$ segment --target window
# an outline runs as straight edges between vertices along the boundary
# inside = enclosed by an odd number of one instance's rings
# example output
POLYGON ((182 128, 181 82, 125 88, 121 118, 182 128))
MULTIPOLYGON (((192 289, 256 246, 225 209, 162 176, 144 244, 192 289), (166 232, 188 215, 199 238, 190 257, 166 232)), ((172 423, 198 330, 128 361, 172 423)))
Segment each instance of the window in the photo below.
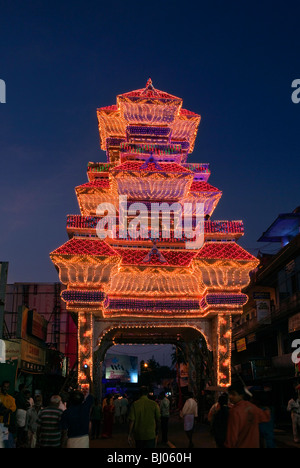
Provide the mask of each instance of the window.
POLYGON ((300 291, 300 257, 298 256, 293 260, 288 263, 278 274, 278 280, 279 300, 280 302, 300 291))

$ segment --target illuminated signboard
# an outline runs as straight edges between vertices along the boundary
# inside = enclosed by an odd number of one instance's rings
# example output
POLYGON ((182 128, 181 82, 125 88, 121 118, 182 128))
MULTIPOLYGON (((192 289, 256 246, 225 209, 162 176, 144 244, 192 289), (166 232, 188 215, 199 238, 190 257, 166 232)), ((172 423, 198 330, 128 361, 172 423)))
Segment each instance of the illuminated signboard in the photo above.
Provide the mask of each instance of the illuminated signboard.
POLYGON ((138 383, 138 358, 136 357, 125 355, 110 355, 108 354, 105 359, 105 378, 108 380, 120 380, 121 382, 125 382, 138 383))

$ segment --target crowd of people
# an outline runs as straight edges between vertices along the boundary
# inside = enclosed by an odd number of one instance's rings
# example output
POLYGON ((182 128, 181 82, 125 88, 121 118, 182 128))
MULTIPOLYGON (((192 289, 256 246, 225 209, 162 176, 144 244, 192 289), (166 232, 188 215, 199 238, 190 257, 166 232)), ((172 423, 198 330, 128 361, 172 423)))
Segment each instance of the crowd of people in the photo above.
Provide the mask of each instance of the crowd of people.
MULTIPOLYGON (((128 446, 139 448, 156 448, 160 435, 162 444, 168 445, 168 436, 170 412, 170 400, 163 391, 157 400, 145 387, 140 388, 140 396, 131 402, 126 395, 106 395, 102 402, 94 398, 92 392, 85 394, 77 389, 60 395, 52 395, 47 405, 43 405, 43 397, 38 390, 32 397, 25 385, 20 385, 18 393, 13 397, 10 393, 9 382, 4 381, 0 388, 0 448, 89 448, 91 439, 110 439, 113 435, 113 430, 116 425, 125 425, 128 429, 128 446)), ((218 448, 274 448, 274 424, 272 410, 262 396, 250 399, 244 386, 238 381, 227 390, 211 408, 208 415, 212 435, 218 448)), ((198 405, 192 393, 188 393, 181 411, 182 426, 187 438, 188 448, 194 448, 193 436, 198 415, 198 405)), ((297 386, 295 395, 288 403, 287 410, 291 412, 293 432, 295 442, 300 442, 300 386, 297 386)))
MULTIPOLYGON (((0 448, 89 448, 91 440, 100 438, 105 439, 112 438, 114 425, 127 424, 132 428, 131 423, 135 420, 134 429, 136 438, 135 442, 137 447, 139 446, 138 431, 145 426, 145 417, 147 413, 147 408, 143 408, 142 420, 137 415, 136 406, 125 396, 108 394, 101 402, 94 398, 91 392, 86 395, 77 389, 60 395, 52 395, 47 405, 43 405, 43 397, 40 392, 36 391, 33 397, 28 389, 23 384, 19 386, 19 390, 14 397, 10 394, 10 385, 9 381, 4 381, 0 388, 0 448)), ((156 411, 155 432, 153 439, 157 440, 158 428, 157 424, 161 422, 163 439, 167 444, 168 432, 168 423, 170 402, 163 393, 161 400, 161 407, 152 399, 150 395, 146 395, 146 399, 156 411)), ((151 426, 151 413, 149 421, 151 426)))
MULTIPOLYGON (((208 415, 208 420, 211 426, 211 432, 218 448, 276 448, 274 437, 274 413, 267 396, 267 392, 262 392, 252 395, 241 382, 237 382, 228 388, 228 393, 224 393, 219 397, 218 402, 213 405, 208 415)), ((287 409, 291 414, 293 426, 293 436, 296 443, 300 442, 300 384, 295 389, 295 394, 292 399, 288 402, 287 409)))
POLYGON ((89 446, 89 435, 90 415, 94 402, 93 398, 90 394, 85 398, 82 392, 78 391, 73 391, 69 394, 59 395, 52 395, 47 405, 43 406, 43 397, 39 391, 35 392, 33 398, 27 388, 23 384, 19 386, 19 390, 14 397, 9 394, 10 386, 9 381, 4 381, 1 386, 0 391, 0 448, 46 448, 71 447, 72 445, 80 447, 89 446))

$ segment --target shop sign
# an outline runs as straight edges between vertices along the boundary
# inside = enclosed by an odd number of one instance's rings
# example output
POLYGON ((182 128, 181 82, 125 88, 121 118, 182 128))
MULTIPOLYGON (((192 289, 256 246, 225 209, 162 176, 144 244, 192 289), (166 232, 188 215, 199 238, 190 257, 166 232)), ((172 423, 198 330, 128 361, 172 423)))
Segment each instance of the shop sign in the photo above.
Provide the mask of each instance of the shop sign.
POLYGON ((266 300, 270 299, 270 292, 258 291, 257 292, 253 292, 253 299, 258 300, 264 300, 262 299, 266 300))
POLYGON ((22 368, 26 367, 25 368, 25 369, 30 370, 30 365, 28 369, 28 364, 35 365, 31 367, 39 368, 44 368, 45 364, 46 356, 46 350, 31 343, 24 340, 22 340, 21 345, 21 354, 22 368), (23 364, 27 363, 25 366, 23 364))
POLYGON ((20 358, 21 349, 20 340, 7 340, 5 341, 6 355, 6 362, 9 361, 15 360, 20 358))
POLYGON ((26 340, 30 340, 34 339, 38 342, 37 340, 46 341, 47 333, 47 321, 40 315, 34 310, 30 310, 26 307, 20 307, 20 316, 22 321, 22 325, 21 337, 26 340))
POLYGON ((257 321, 259 322, 263 320, 265 324, 271 324, 271 311, 270 300, 268 299, 263 299, 259 300, 256 300, 257 317, 257 321))
POLYGON ((247 349, 246 340, 246 338, 242 338, 242 339, 236 341, 236 348, 237 352, 241 352, 247 349))
POLYGON ((35 311, 37 310, 30 310, 28 311, 27 322, 27 333, 30 335, 43 341, 46 341, 47 335, 47 321, 40 315, 35 311))

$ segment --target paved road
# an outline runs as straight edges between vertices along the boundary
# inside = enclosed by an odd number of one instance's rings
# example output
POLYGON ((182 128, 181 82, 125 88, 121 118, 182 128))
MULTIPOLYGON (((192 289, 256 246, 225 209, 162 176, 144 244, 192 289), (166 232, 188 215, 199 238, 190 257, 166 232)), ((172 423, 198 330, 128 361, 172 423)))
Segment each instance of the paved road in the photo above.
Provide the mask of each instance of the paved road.
MULTIPOLYGON (((92 440, 90 444, 91 448, 129 448, 127 438, 128 429, 126 424, 119 425, 115 424, 114 427, 112 439, 104 439, 92 440)), ((183 421, 177 415, 170 417, 169 426, 169 447, 173 448, 184 449, 188 449, 188 441, 183 428, 183 421)), ((215 448, 215 444, 209 433, 208 426, 199 424, 197 424, 195 430, 193 441, 195 448, 215 448)), ((168 448, 168 446, 161 444, 159 435, 157 448, 168 448)))
MULTIPOLYGON (((161 443, 161 439, 159 435, 157 448, 162 449, 174 448, 179 449, 188 449, 188 442, 183 427, 183 421, 177 414, 170 417, 169 426, 169 444, 168 446, 161 443)), ((104 439, 92 440, 90 444, 91 448, 106 448, 110 449, 129 448, 127 439, 128 427, 126 424, 119 425, 115 424, 113 432, 113 438, 109 439, 104 439)), ((203 424, 197 424, 195 430, 193 441, 195 448, 216 448, 215 442, 210 434, 208 425, 203 424)), ((276 446, 279 448, 300 448, 300 444, 294 443, 292 435, 290 430, 275 430, 275 436, 276 446)))

